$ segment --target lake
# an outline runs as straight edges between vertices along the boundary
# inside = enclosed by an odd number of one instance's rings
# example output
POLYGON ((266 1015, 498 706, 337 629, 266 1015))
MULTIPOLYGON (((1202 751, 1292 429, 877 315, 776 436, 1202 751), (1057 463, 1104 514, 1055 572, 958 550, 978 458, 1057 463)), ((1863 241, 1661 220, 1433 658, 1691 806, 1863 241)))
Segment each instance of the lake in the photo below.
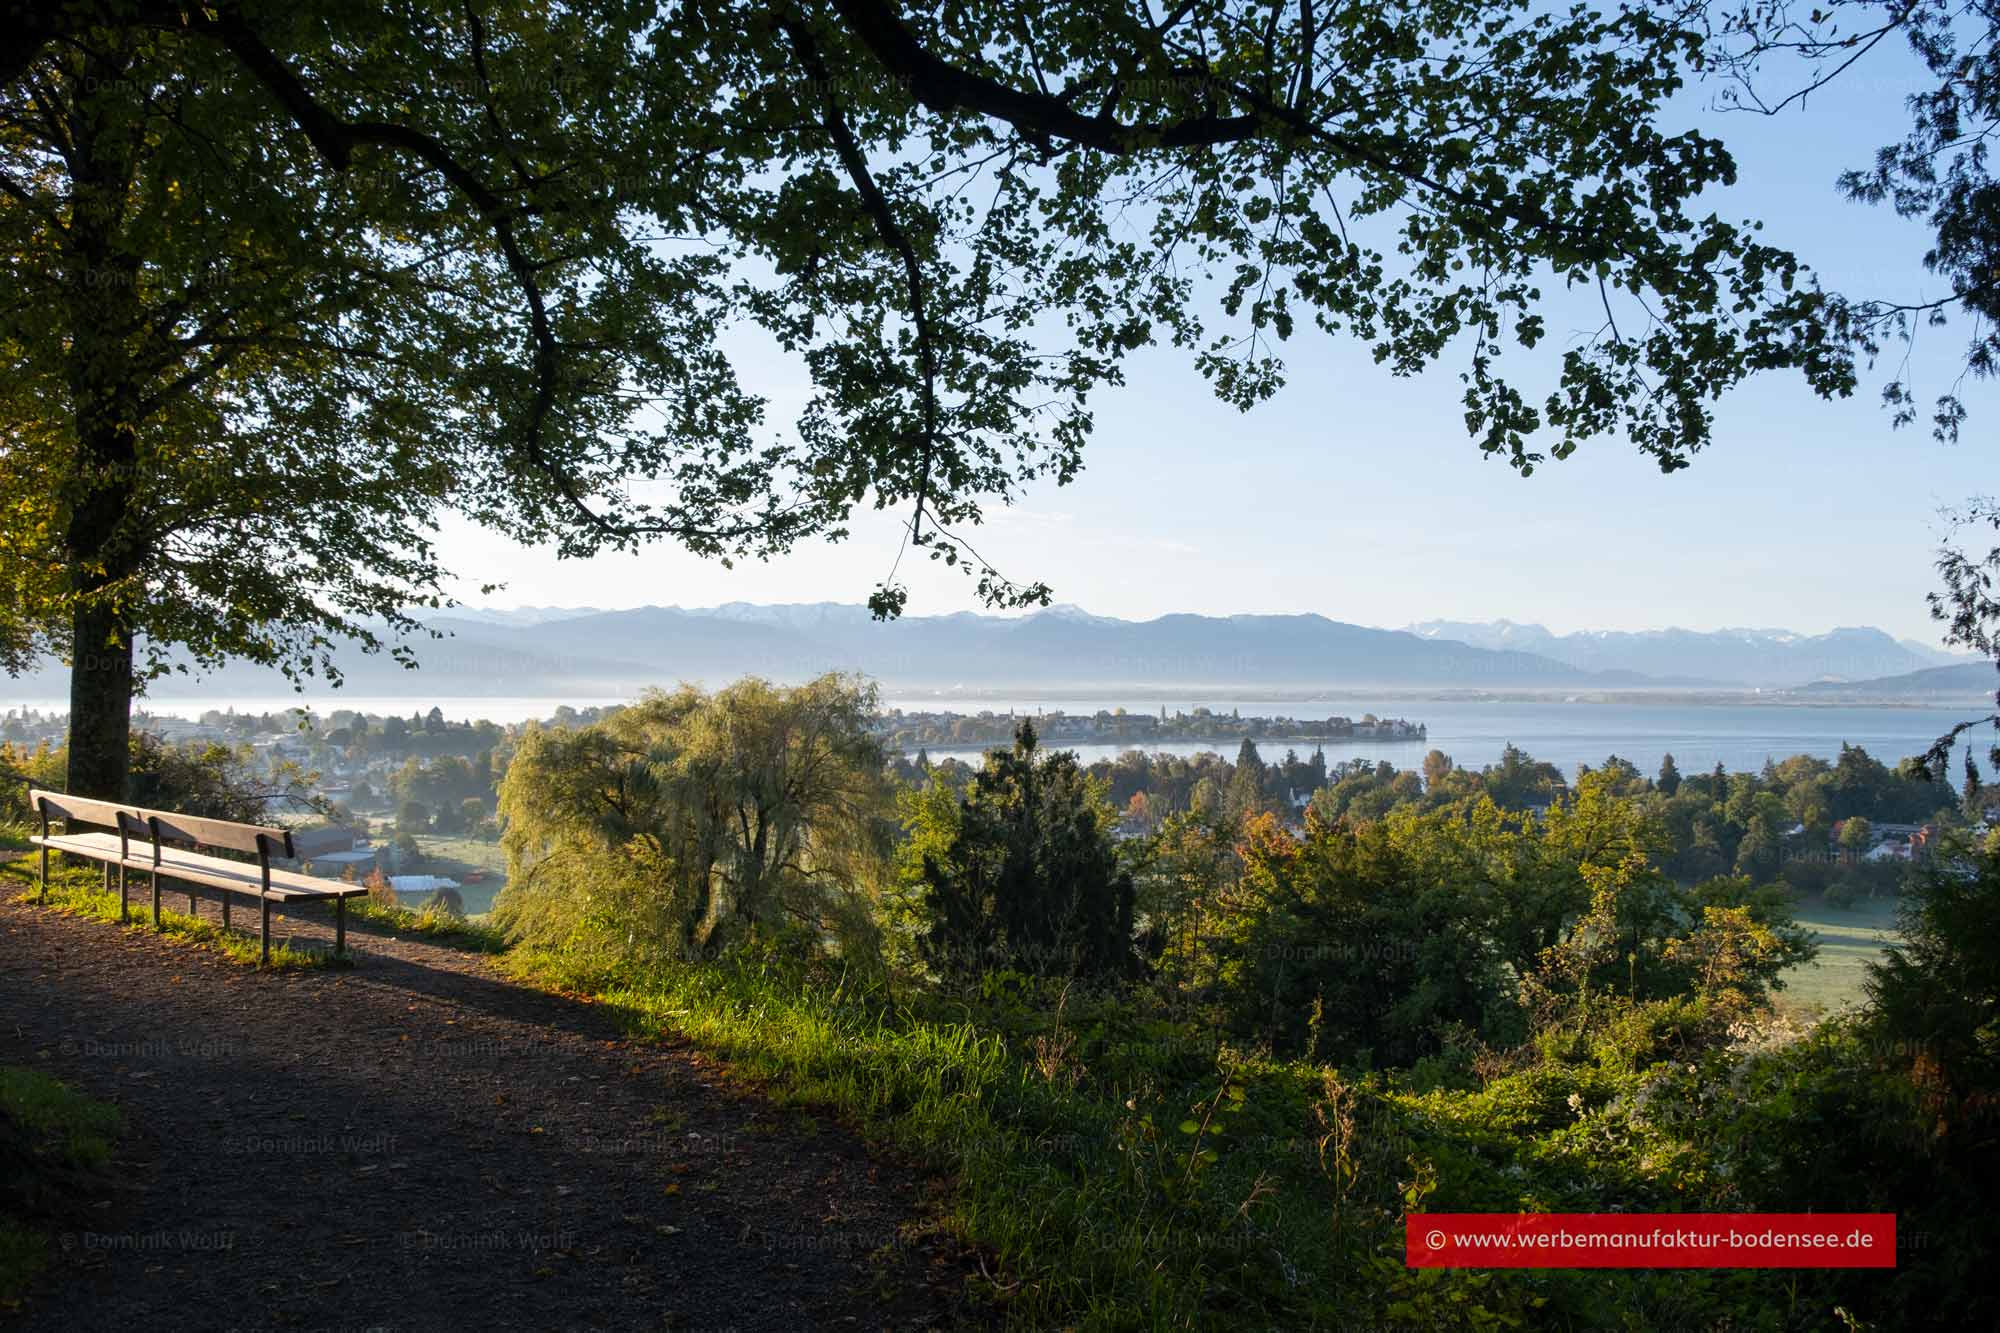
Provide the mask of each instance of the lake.
MULTIPOLYGON (((1834 760, 1843 742, 1859 746, 1888 764, 1924 751, 1939 736, 1974 712, 1948 709, 1850 706, 1818 707, 1760 704, 1674 705, 1549 701, 1499 702, 1387 698, 1328 706, 1249 700, 1202 704, 1222 713, 1234 708, 1246 715, 1300 715, 1309 707, 1324 707, 1322 713, 1360 717, 1365 711, 1427 724, 1428 737, 1421 741, 1344 740, 1325 743, 1328 760, 1385 759, 1401 769, 1417 769, 1428 749, 1441 749, 1460 766, 1477 768, 1496 762, 1509 743, 1574 775, 1579 764, 1597 766, 1614 753, 1651 775, 1670 752, 1683 774, 1712 768, 1719 762, 1732 770, 1754 769, 1801 752, 1834 760)), ((1233 758, 1238 742, 1166 742, 1144 748, 1182 756, 1209 749, 1233 758)), ((1090 712, 1116 704, 1079 700, 1015 706, 1030 716, 1036 709, 1090 712)), ((1131 745, 1070 745, 1085 762, 1114 757, 1131 745)), ((1288 741, 1258 741, 1265 760, 1283 757, 1288 741)), ((978 753, 978 747, 931 746, 930 755, 978 753)), ((1305 756, 1317 742, 1303 740, 1288 744, 1305 756)), ((1991 733, 1981 732, 1977 741, 1982 755, 1991 733)), ((940 707, 929 701, 913 706, 920 711, 940 707)))
MULTIPOLYGON (((1804 752, 1832 760, 1845 741, 1890 764, 1917 753, 1974 710, 1879 706, 1808 706, 1736 702, 1659 704, 1548 699, 1506 702, 1387 693, 1375 696, 1345 694, 1319 700, 1190 697, 1164 700, 1169 714, 1201 706, 1222 713, 1313 718, 1370 713, 1426 723, 1429 735, 1424 741, 1346 740, 1327 744, 1328 759, 1386 759, 1400 768, 1418 768, 1427 749, 1440 748, 1459 765, 1476 768, 1495 762, 1509 742, 1573 775, 1579 764, 1599 765, 1613 752, 1651 774, 1669 752, 1683 773, 1712 768, 1719 761, 1732 770, 1757 769, 1766 761, 1804 752)), ((159 714, 192 717, 211 707, 258 713, 306 706, 324 714, 340 708, 404 716, 427 711, 434 701, 451 720, 486 719, 503 724, 550 716, 561 703, 579 708, 622 702, 614 698, 501 697, 473 699, 377 698, 331 694, 261 698, 160 699, 148 705, 159 714)), ((1090 713, 1119 706, 1157 714, 1163 700, 1101 697, 984 699, 953 695, 885 697, 884 706, 909 712, 1090 713)), ((1237 742, 1165 742, 1145 748, 1182 755, 1211 750, 1233 757, 1237 742)), ((1073 745, 1085 762, 1114 757, 1129 745, 1073 745)), ((0 700, 0 707, 62 711, 64 703, 0 700)), ((975 756, 981 747, 931 746, 929 754, 975 756)), ((1285 738, 1259 740, 1266 759, 1283 757, 1285 738)), ((1981 757, 1992 733, 1980 732, 1976 741, 1981 757)), ((1291 743, 1306 755, 1313 741, 1291 743)))

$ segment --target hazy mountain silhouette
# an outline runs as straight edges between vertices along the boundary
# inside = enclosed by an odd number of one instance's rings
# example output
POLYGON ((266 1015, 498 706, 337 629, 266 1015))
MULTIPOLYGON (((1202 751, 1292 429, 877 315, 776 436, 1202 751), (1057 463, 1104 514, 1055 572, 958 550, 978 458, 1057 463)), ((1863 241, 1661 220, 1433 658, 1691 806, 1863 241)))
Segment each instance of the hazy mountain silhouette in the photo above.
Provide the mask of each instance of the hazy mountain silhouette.
POLYGON ((1973 661, 1952 666, 1934 667, 1914 672, 1854 682, 1816 682, 1793 689, 1792 694, 1817 697, 1865 696, 1870 698, 1920 700, 1928 697, 1954 700, 1979 698, 1990 704, 2000 677, 1991 661, 1973 661))
MULTIPOLYGON (((877 622, 859 604, 731 604, 710 608, 468 610, 437 613, 427 622, 447 637, 411 641, 421 667, 412 673, 387 656, 345 649, 336 657, 351 695, 616 697, 648 685, 693 681, 714 685, 749 673, 792 682, 829 670, 860 671, 892 689, 1043 690, 1152 687, 1311 690, 1388 687, 1467 689, 1597 689, 1758 685, 1795 687, 1828 676, 1875 682, 1932 665, 1879 630, 1861 629, 1808 637, 1777 630, 1554 635, 1539 626, 1432 621, 1405 631, 1364 627, 1312 615, 1169 616, 1130 622, 1059 605, 1020 618, 962 613, 877 622)), ((236 663, 203 677, 173 676, 157 682, 149 692, 158 698, 288 694, 290 685, 275 672, 236 663)), ((66 692, 66 671, 52 663, 8 687, 16 697, 61 698, 66 692)))
MULTIPOLYGON (((1591 673, 1530 653, 1492 650, 1305 615, 1170 616, 1139 622, 1100 617, 1062 606, 1015 618, 964 613, 877 623, 862 606, 835 604, 764 606, 737 603, 698 611, 662 606, 613 611, 437 614, 427 621, 448 638, 411 641, 421 669, 409 672, 386 656, 346 650, 338 655, 347 693, 452 697, 516 695, 617 695, 643 686, 687 680, 715 684, 749 673, 789 682, 830 670, 863 672, 890 688, 965 689, 1167 686, 1309 689, 1387 686, 1498 688, 1643 686, 1654 682, 1628 672, 1591 673)), ((198 679, 176 676, 160 680, 149 691, 156 697, 288 693, 289 685, 276 672, 236 663, 198 679)), ((15 694, 58 698, 67 690, 64 669, 54 663, 11 686, 15 694)))
POLYGON ((1484 648, 1532 653, 1587 671, 1622 670, 1662 677, 1699 677, 1734 686, 1790 686, 1821 679, 1855 681, 1892 676, 1962 661, 1954 655, 1895 638, 1875 628, 1840 628, 1821 635, 1802 635, 1789 630, 1740 628, 1703 632, 1675 628, 1640 632, 1586 631, 1559 636, 1537 624, 1432 620, 1408 626, 1409 631, 1426 638, 1461 642, 1484 648))

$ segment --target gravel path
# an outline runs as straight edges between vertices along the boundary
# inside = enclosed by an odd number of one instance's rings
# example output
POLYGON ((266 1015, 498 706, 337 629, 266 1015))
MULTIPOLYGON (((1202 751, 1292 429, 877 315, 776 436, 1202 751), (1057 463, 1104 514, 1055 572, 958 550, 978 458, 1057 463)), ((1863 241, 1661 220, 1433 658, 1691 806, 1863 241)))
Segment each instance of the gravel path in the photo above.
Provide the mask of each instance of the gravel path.
MULTIPOLYGON (((65 1234, 62 1258, 17 1322, 45 1329, 618 1329, 751 1330, 954 1328, 991 1322, 964 1294, 974 1260, 926 1220, 937 1182, 870 1152, 840 1126, 774 1105, 730 1081, 721 1067, 683 1044, 625 1041, 610 1013, 505 981, 479 956, 350 926, 360 965, 350 970, 261 973, 202 949, 9 901, 0 903, 0 1063, 33 1065, 123 1107, 129 1126, 121 1151, 134 1191, 103 1206, 103 1230, 65 1234)), ((274 924, 274 938, 321 939, 331 932, 302 914, 274 924)))

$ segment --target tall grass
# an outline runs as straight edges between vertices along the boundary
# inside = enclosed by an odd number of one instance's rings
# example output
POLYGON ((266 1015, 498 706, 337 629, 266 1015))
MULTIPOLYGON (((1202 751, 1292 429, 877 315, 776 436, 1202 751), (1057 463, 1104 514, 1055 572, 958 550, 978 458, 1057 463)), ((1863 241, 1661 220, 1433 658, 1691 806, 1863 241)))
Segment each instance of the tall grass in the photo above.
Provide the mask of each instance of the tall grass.
POLYGON ((1017 1328, 1137 1329, 1810 1328, 1832 1316, 1831 1287, 1800 1274, 1409 1269, 1404 1258, 1404 1215, 1419 1211, 1696 1211, 1729 1208, 1729 1181, 1704 1136, 1634 1110, 1664 1070, 1651 1047, 1680 1010, 1642 1007, 1610 1035, 1480 1081, 1462 1070, 1341 1071, 1307 1061, 1280 1061, 1215 1042, 1199 1024, 1143 1014, 1147 999, 1129 991, 1082 997, 989 977, 984 993, 951 1002, 919 993, 895 998, 842 976, 729 960, 635 972, 607 969, 555 954, 516 948, 501 964, 524 981, 589 996, 620 1011, 636 1034, 674 1032, 721 1056, 778 1102, 834 1108, 864 1132, 953 1178, 947 1225, 988 1253, 981 1289, 1017 1328))
POLYGON ((373 926, 395 933, 420 937, 432 943, 478 952, 499 953, 506 948, 505 934, 497 928, 462 915, 433 908, 417 909, 358 898, 349 900, 347 908, 350 922, 373 926))
POLYGON ((1217 1327, 1247 1318, 1256 1327, 1334 1327, 1344 1307, 1332 1227, 1335 1180, 1320 1164, 1314 1102, 1324 1094, 1324 1071, 1252 1058, 1204 1043, 1191 1030, 1153 1030, 1102 1005, 1023 1040, 982 1021, 913 1010, 840 982, 809 982, 779 970, 715 963, 636 974, 601 970, 551 954, 517 950, 504 964, 518 977, 615 1005, 638 1033, 673 1031, 721 1055, 780 1102, 833 1107, 870 1133, 954 1177, 951 1225, 994 1256, 986 1290, 1020 1327, 1167 1328, 1217 1327))

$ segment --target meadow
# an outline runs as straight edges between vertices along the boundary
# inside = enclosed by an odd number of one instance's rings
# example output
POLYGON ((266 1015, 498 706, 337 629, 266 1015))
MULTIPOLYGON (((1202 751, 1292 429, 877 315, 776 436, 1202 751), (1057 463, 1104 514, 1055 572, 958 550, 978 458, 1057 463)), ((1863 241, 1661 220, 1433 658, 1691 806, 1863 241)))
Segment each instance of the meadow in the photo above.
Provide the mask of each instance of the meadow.
POLYGON ((1880 961, 1885 948, 1902 940, 1898 928, 1898 901, 1887 896, 1874 899, 1863 899, 1844 909, 1827 904, 1823 899, 1803 901, 1794 916, 1797 923, 1812 932, 1819 951, 1815 959, 1784 972, 1784 1000, 1814 1013, 1829 1014, 1864 1003, 1868 964, 1880 961))

